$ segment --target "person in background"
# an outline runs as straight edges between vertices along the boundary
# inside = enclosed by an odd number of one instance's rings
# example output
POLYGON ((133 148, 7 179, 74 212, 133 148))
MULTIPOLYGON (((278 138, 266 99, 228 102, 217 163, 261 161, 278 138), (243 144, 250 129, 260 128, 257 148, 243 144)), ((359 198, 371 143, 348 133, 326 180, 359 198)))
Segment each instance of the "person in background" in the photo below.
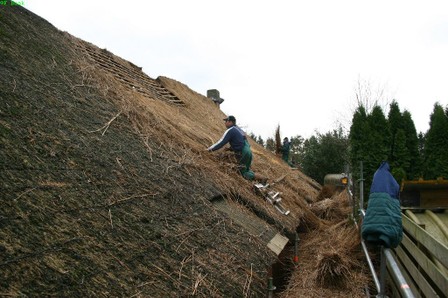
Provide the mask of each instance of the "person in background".
POLYGON ((400 187, 398 183, 392 175, 390 171, 390 165, 384 160, 374 174, 370 190, 370 193, 387 193, 390 197, 395 199, 399 201, 400 187))
POLYGON ((399 197, 399 185, 390 172, 390 165, 384 160, 374 174, 369 196, 368 205, 361 229, 362 238, 366 241, 375 245, 382 245, 387 248, 394 248, 398 246, 402 239, 402 233, 403 235, 401 212, 399 197))
POLYGON ((250 180, 257 180, 266 184, 267 178, 257 175, 250 169, 252 161, 252 152, 248 141, 245 132, 240 128, 236 124, 236 118, 233 116, 229 116, 223 120, 225 121, 225 125, 227 129, 224 133, 221 139, 207 149, 209 152, 218 150, 228 143, 230 144, 230 149, 234 152, 239 164, 238 166, 241 174, 245 179, 250 180))
POLYGON ((286 136, 283 140, 283 142, 281 150, 282 154, 282 158, 285 162, 289 164, 289 157, 290 147, 291 143, 287 137, 286 136))

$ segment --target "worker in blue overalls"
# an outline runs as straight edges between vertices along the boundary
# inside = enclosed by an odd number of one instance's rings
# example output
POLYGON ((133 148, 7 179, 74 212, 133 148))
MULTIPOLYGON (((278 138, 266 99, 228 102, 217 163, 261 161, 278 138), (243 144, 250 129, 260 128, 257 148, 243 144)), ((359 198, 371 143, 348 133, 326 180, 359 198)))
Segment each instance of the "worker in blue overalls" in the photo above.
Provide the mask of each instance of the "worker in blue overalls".
POLYGON ((267 179, 256 174, 250 169, 252 161, 252 154, 250 146, 244 131, 236 125, 236 118, 233 116, 229 116, 224 119, 227 129, 224 133, 221 139, 207 149, 209 151, 214 151, 222 148, 225 144, 230 143, 230 149, 234 152, 239 164, 239 170, 241 174, 245 179, 250 180, 258 180, 265 183, 267 179))

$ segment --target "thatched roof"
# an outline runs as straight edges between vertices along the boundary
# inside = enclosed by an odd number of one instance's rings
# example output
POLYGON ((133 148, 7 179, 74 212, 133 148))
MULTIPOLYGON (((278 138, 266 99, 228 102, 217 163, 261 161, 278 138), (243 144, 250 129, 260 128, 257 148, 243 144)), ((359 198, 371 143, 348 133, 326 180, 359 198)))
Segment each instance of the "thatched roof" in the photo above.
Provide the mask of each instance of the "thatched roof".
POLYGON ((318 234, 329 226, 328 220, 319 218, 309 207, 308 202, 319 195, 315 182, 302 173, 291 169, 276 156, 250 140, 254 156, 253 169, 272 180, 282 177, 274 189, 282 193, 283 203, 291 212, 288 216, 282 215, 254 191, 253 183, 239 176, 230 155, 223 151, 209 153, 205 149, 220 138, 225 128, 222 121, 224 114, 211 100, 178 81, 165 77, 151 78, 137 66, 107 51, 59 30, 23 7, 3 5, 0 9, 0 134, 1 139, 0 168, 1 203, 0 210, 0 294, 15 296, 113 296, 156 297, 196 295, 202 297, 247 297, 264 295, 271 265, 279 258, 266 244, 275 234, 291 239, 295 232, 318 234))

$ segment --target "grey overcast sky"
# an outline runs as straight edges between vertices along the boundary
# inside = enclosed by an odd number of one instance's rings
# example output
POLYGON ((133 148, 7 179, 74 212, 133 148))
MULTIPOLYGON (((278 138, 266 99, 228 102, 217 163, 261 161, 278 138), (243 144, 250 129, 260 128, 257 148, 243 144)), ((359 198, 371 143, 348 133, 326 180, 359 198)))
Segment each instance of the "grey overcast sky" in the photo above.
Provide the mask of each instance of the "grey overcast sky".
POLYGON ((380 0, 373 1, 355 0, 280 0, 276 1, 256 0, 142 0, 126 1, 104 0, 76 1, 46 0, 23 0, 23 6, 45 19, 61 30, 92 43, 140 66, 149 77, 166 76, 183 83, 205 96, 208 89, 218 89, 225 101, 220 108, 227 114, 235 115, 240 126, 264 138, 273 137, 276 128, 279 124, 282 137, 300 135, 307 138, 317 132, 324 133, 338 127, 338 122, 348 129, 355 106, 357 85, 369 86, 371 101, 378 99, 384 110, 394 98, 402 111, 407 109, 411 114, 418 132, 426 132, 429 127, 429 119, 435 103, 448 106, 448 1, 380 0))

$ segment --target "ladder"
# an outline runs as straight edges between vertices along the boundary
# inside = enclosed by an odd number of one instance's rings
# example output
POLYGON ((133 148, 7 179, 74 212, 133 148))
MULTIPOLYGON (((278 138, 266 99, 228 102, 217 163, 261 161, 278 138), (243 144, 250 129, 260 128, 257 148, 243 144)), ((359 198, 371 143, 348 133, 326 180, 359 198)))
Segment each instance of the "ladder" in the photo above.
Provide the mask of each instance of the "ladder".
POLYGON ((269 203, 273 205, 275 209, 276 209, 282 214, 286 216, 291 212, 285 208, 281 203, 282 199, 280 196, 280 192, 277 192, 268 188, 271 186, 269 184, 255 183, 254 186, 256 192, 263 196, 269 203))

